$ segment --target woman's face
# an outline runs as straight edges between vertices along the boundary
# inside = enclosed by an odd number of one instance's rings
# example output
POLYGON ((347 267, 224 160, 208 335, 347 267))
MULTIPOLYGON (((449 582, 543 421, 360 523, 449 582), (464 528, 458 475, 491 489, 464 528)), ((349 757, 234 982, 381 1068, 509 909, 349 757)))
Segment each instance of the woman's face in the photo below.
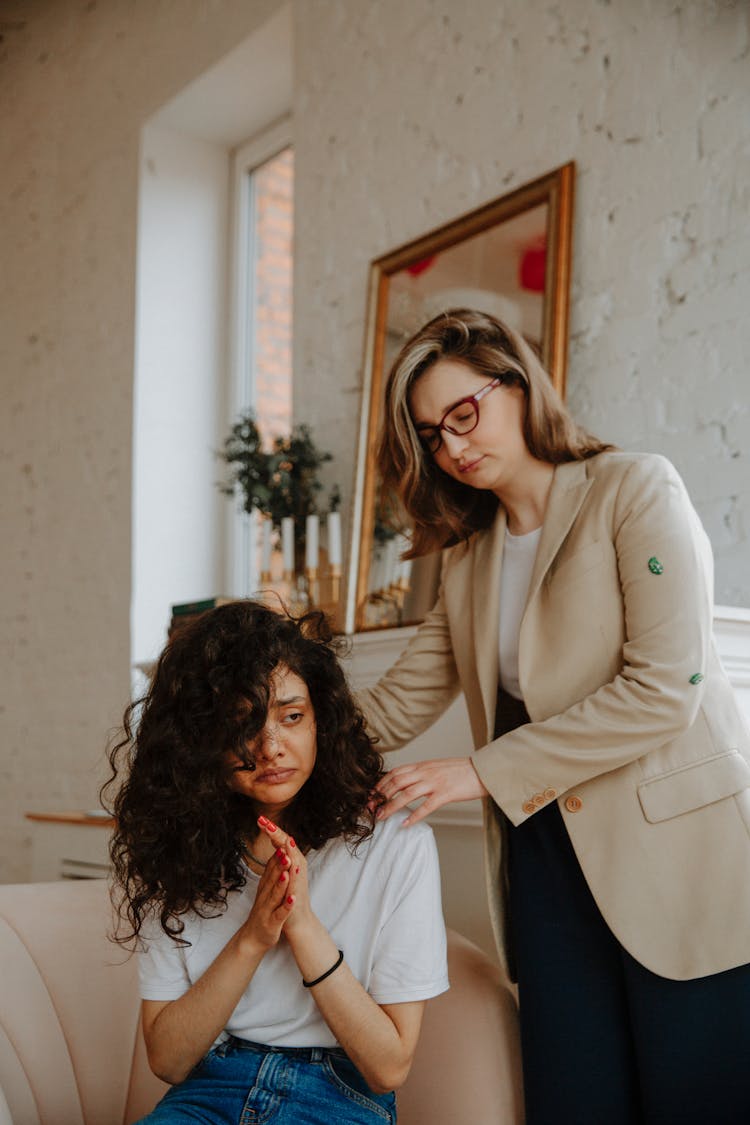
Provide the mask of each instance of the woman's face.
POLYGON ((291 803, 312 774, 317 753, 315 716, 306 682, 283 665, 278 665, 271 677, 272 696, 264 727, 248 747, 255 760, 255 770, 248 769, 234 753, 228 752, 225 759, 231 789, 257 802, 263 814, 277 821, 283 809, 291 803))
MULTIPOLYGON (((523 431, 525 396, 522 387, 501 384, 480 399, 478 424, 471 432, 461 435, 441 431, 441 445, 435 453, 427 453, 446 474, 472 487, 491 490, 502 498, 503 491, 518 481, 518 475, 533 459, 526 446, 523 431)), ((421 375, 412 388, 409 397, 409 407, 412 419, 417 429, 422 425, 437 426, 445 415, 459 400, 475 394, 492 382, 491 378, 479 373, 466 363, 451 359, 441 359, 421 375)))

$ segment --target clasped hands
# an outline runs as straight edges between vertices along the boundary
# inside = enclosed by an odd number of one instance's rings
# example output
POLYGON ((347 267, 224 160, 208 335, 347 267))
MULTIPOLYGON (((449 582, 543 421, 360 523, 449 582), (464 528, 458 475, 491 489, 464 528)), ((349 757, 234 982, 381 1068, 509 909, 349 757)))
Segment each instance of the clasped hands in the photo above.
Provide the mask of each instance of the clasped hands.
POLYGON ((311 915, 307 877, 307 866, 305 858, 293 838, 264 816, 259 816, 257 825, 269 838, 277 850, 275 855, 270 858, 260 879, 255 901, 245 926, 254 933, 260 944, 269 948, 280 940, 282 929, 288 937, 296 926, 302 926, 311 915))

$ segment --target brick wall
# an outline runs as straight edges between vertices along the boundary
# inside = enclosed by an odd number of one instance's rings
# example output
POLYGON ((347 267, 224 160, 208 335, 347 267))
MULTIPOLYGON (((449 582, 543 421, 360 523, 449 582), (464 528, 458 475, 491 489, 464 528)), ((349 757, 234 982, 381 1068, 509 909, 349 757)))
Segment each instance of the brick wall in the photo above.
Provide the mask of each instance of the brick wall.
POLYGON ((254 173, 255 266, 255 291, 253 297, 255 388, 255 408, 260 428, 268 440, 291 429, 292 395, 292 314, 293 182, 294 162, 293 149, 287 148, 260 166, 254 173))

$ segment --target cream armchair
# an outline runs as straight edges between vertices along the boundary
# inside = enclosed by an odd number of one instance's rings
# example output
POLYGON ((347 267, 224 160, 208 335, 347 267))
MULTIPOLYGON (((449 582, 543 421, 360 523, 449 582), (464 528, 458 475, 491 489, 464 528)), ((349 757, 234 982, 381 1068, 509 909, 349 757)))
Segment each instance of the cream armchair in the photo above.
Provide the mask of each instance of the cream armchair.
MULTIPOLYGON (((141 1038, 135 961, 105 938, 111 915, 105 881, 88 881, 0 886, 0 1125, 129 1125, 150 1110, 165 1088, 149 1071, 141 1038)), ((480 950, 457 934, 449 934, 450 991, 427 1005, 423 1031, 411 1075, 398 1097, 400 1125, 463 1125, 470 1121, 514 1125, 522 1120, 516 1009, 511 992, 503 986, 497 969, 480 950)))

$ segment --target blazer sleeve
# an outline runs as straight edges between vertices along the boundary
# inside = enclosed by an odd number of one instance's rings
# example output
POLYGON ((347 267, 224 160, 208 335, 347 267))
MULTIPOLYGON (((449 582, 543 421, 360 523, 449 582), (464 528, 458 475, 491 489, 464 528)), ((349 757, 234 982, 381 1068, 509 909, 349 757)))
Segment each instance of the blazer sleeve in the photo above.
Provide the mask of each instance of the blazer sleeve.
MULTIPOLYGON (((379 739, 378 749, 382 751, 396 750, 420 734, 439 718, 458 694, 459 683, 446 611, 442 580, 435 604, 400 657, 373 688, 357 692, 357 701, 365 715, 369 731, 379 739)), ((444 554, 443 575, 447 559, 444 554)))
MULTIPOLYGON (((481 748, 472 759, 481 781, 515 826, 530 815, 523 807, 547 788, 559 794, 594 777, 620 767, 664 745, 690 727, 700 707, 711 646, 713 571, 710 544, 677 473, 666 459, 656 456, 637 459, 624 474, 614 502, 612 527, 625 625, 620 672, 610 681, 557 715, 524 725, 481 748)), ((593 609, 582 605, 582 632, 586 627, 585 614, 593 609)))

